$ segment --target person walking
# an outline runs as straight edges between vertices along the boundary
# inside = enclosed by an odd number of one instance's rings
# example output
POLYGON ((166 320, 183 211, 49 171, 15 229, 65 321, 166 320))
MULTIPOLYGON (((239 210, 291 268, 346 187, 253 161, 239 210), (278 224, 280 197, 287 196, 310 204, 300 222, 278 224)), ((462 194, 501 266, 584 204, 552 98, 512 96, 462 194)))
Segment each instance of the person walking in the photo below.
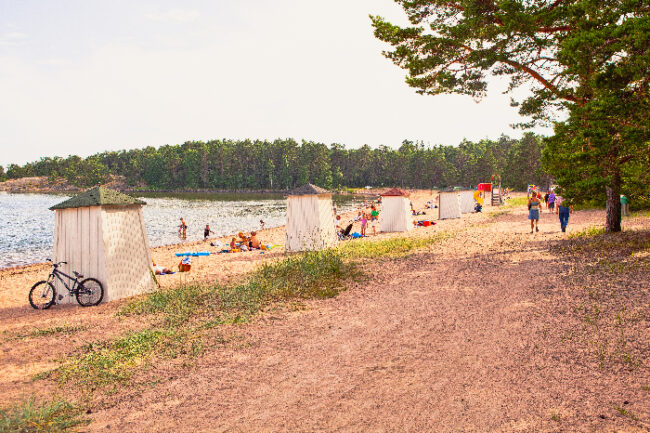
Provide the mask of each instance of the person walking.
POLYGON ((553 215, 555 213, 556 195, 553 193, 555 192, 550 192, 548 200, 548 208, 553 215))
POLYGON ((558 207, 558 214, 561 226, 561 231, 566 233, 566 227, 567 227, 570 215, 573 211, 573 207, 571 203, 567 200, 560 196, 556 196, 556 200, 558 207))
POLYGON ((529 213, 528 218, 531 223, 531 234, 535 231, 539 232, 539 228, 538 228, 540 207, 541 201, 537 194, 533 193, 528 201, 528 205, 529 213))
POLYGON ((547 190, 546 194, 544 196, 544 202, 547 209, 548 209, 549 201, 550 191, 547 190))

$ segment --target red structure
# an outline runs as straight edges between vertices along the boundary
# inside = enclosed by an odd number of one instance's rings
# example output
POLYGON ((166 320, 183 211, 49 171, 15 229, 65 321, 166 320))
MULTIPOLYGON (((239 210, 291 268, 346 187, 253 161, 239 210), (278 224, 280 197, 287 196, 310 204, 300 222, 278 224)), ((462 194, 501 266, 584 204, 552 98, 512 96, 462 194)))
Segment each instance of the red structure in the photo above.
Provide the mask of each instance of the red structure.
POLYGON ((479 183, 477 186, 477 190, 480 191, 484 191, 488 192, 492 190, 492 184, 490 183, 479 183))

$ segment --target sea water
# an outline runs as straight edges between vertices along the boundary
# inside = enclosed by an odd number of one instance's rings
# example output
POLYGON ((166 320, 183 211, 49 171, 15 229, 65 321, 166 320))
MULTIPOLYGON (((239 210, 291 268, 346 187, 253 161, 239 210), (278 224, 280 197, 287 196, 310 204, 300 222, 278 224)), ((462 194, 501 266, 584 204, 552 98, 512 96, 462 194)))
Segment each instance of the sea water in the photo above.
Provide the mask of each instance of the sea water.
MULTIPOLYGON (((204 225, 209 224, 212 231, 211 237, 219 237, 234 234, 240 231, 248 232, 260 229, 260 219, 264 220, 266 228, 281 226, 286 223, 286 200, 281 194, 192 194, 188 193, 170 194, 143 194, 138 197, 147 203, 143 208, 143 215, 150 246, 157 246, 202 240, 204 225), (188 226, 186 240, 180 239, 178 230, 182 216, 188 226)), ((65 200, 70 196, 45 194, 13 194, 0 192, 0 268, 44 262, 46 258, 51 258, 53 253, 54 212, 48 208, 65 200)), ((361 203, 362 198, 347 196, 334 196, 334 200, 340 212, 353 209, 361 203)))

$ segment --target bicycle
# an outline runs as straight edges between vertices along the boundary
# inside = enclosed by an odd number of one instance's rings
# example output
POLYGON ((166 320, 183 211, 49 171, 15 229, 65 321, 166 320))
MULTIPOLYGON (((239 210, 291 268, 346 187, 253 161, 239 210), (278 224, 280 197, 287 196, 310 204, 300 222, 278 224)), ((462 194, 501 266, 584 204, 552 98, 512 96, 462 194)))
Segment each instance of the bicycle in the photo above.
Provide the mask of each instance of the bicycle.
MULTIPOLYGON (((93 278, 88 278, 78 281, 85 276, 73 270, 74 277, 73 277, 57 269, 62 264, 68 264, 64 260, 62 262, 52 264, 52 270, 49 275, 47 280, 40 281, 34 284, 29 293, 29 301, 31 306, 35 309, 46 309, 50 307, 54 304, 56 296, 56 291, 52 283, 56 277, 65 287, 68 291, 70 296, 74 294, 79 305, 86 307, 98 305, 102 301, 104 294, 104 290, 101 282, 93 278), (71 288, 61 277, 65 277, 73 282, 71 288)), ((63 299, 64 295, 59 295, 59 300, 63 299)), ((47 262, 52 262, 48 258, 47 262)))

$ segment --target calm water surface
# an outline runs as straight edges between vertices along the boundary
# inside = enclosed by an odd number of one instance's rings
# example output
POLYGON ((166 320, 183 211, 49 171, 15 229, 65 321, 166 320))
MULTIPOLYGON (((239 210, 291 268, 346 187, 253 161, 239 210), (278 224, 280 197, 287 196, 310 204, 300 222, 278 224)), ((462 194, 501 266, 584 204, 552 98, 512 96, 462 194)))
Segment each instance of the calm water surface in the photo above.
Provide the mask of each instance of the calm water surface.
MULTIPOLYGON (((215 236, 224 236, 238 232, 260 229, 259 219, 264 219, 267 228, 284 225, 286 221, 286 199, 281 195, 237 194, 147 194, 139 196, 148 204, 142 208, 150 246, 156 246, 179 243, 178 229, 182 216, 188 225, 187 241, 203 240, 203 229, 208 223, 215 236)), ((54 212, 47 210, 51 206, 68 198, 70 196, 42 194, 12 194, 0 192, 0 268, 43 262, 47 258, 52 256, 52 250, 54 223, 54 212)), ((362 199, 348 196, 335 196, 334 200, 340 212, 350 210, 358 205, 362 199)))

